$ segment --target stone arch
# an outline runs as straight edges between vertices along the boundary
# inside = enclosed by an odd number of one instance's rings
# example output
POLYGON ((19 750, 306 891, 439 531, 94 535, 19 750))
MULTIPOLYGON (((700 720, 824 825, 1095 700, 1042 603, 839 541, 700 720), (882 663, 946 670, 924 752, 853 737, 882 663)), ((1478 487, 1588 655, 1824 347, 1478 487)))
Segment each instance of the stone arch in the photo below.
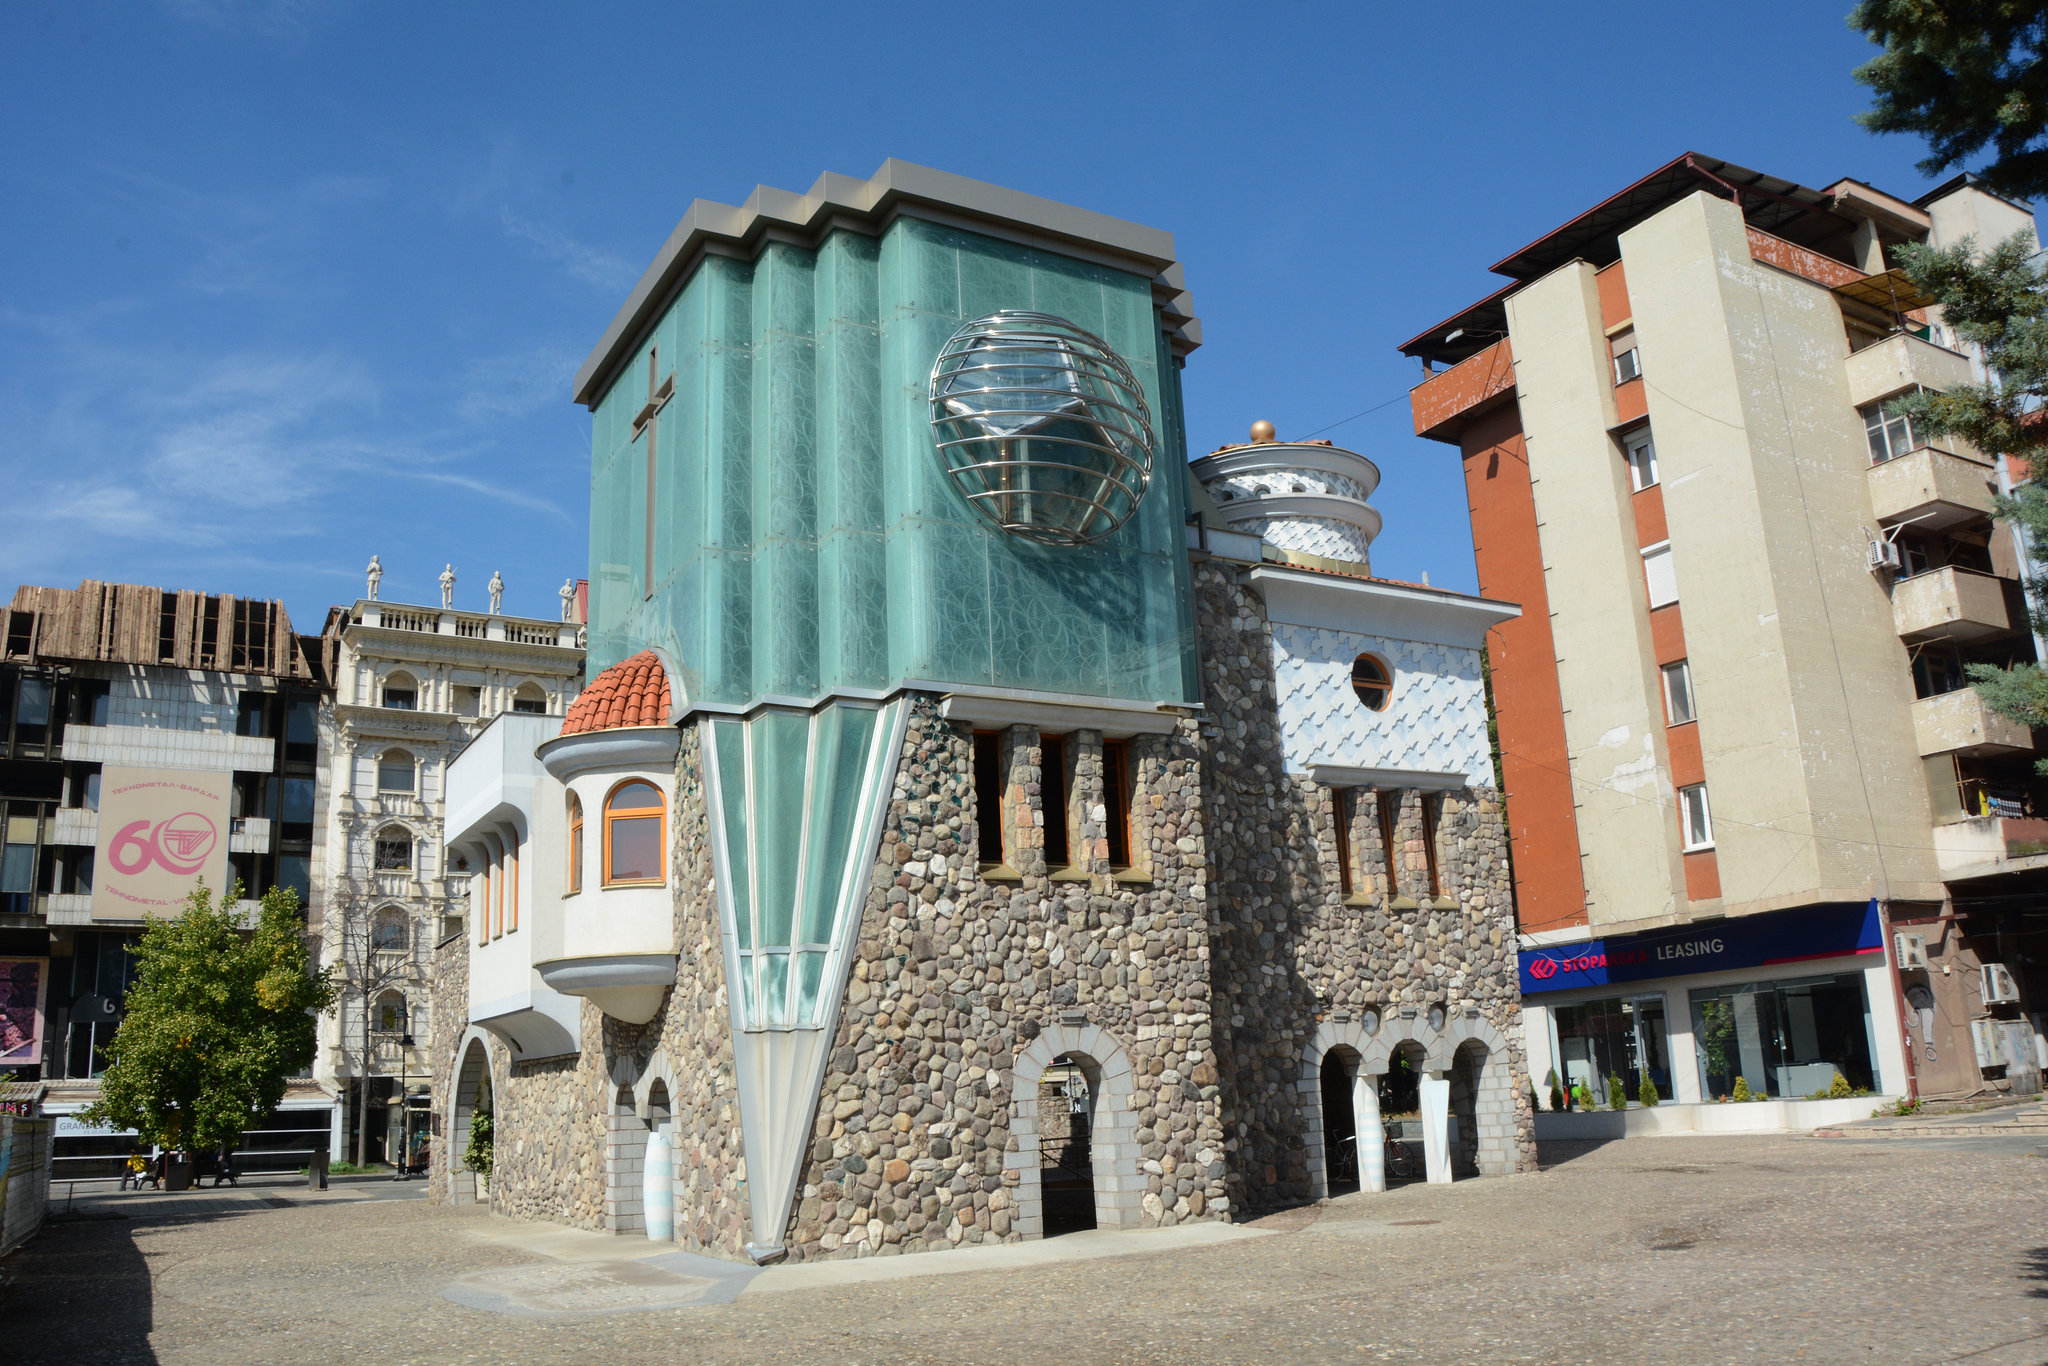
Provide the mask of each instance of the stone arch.
POLYGON ((406 907, 396 903, 386 903, 373 912, 371 918, 371 946, 374 952, 402 954, 411 948, 413 934, 412 915, 406 907))
POLYGON ((493 1073, 496 1053, 489 1034, 473 1025, 465 1033, 456 1051, 455 1085, 450 1088, 450 1108, 443 1151, 450 1176, 449 1196, 451 1205, 474 1204, 478 1198, 475 1173, 464 1166, 463 1155, 470 1138, 471 1121, 479 1108, 492 1113, 493 1073))
POLYGON ((1093 1066, 1094 1102, 1090 1139, 1098 1229, 1137 1228, 1144 1220, 1145 1179, 1140 1167, 1136 1117, 1132 1107, 1134 1073, 1127 1052, 1115 1038, 1095 1024, 1048 1024, 1018 1056, 1012 1071, 1011 1128, 1017 1147, 1005 1155, 1005 1167, 1018 1175, 1013 1192, 1018 1211, 1012 1227, 1027 1239, 1044 1236, 1044 1226, 1038 1098, 1040 1078, 1056 1059, 1068 1055, 1093 1066))
POLYGON ((393 744, 379 751, 375 760, 375 791, 379 794, 415 796, 419 794, 421 766, 420 760, 413 750, 403 745, 393 744))
POLYGON ((394 819, 385 821, 374 828, 371 834, 371 867, 373 872, 416 874, 419 867, 423 843, 422 834, 408 822, 394 819), (404 846, 402 867, 398 861, 398 845, 402 842, 404 846))
POLYGON ((1338 1021, 1325 1020, 1303 1048, 1297 1086, 1311 1200, 1328 1198, 1331 1155, 1326 1150, 1325 1136, 1327 1127, 1322 1091, 1323 1063, 1334 1053, 1342 1062, 1351 1080, 1352 1117, 1356 1136, 1360 1190, 1383 1190, 1383 1138, 1375 1080, 1379 1073, 1368 1070, 1366 1061, 1376 1039, 1364 1020, 1338 1021))
POLYGON ((525 711, 545 714, 548 707, 548 691, 540 682, 526 677, 509 690, 509 708, 514 711, 525 711))
POLYGON ((1452 1105, 1461 1122, 1457 1154, 1480 1176, 1509 1175, 1517 1169, 1515 1084, 1511 1071, 1511 1055, 1504 1037, 1484 1016, 1472 1013, 1446 1024, 1445 1037, 1453 1042, 1452 1105), (1466 1114, 1470 1115, 1470 1134, 1467 1130, 1466 1114))
POLYGON ((387 706, 386 693, 393 690, 411 694, 412 700, 407 709, 417 709, 420 704, 421 683, 416 675, 406 667, 394 667, 380 675, 377 681, 378 689, 376 705, 387 706))
POLYGON ((1419 1012, 1415 1015, 1393 1012, 1384 1016, 1377 1032, 1372 1035, 1370 1046, 1361 1050, 1363 1070, 1369 1075, 1382 1076, 1387 1069, 1394 1050, 1404 1042, 1413 1042, 1422 1050, 1425 1068, 1433 1073, 1443 1071, 1449 1068, 1452 1049, 1463 1036, 1451 1037, 1449 1021, 1443 1031, 1429 1027, 1426 1013, 1419 1012))
POLYGON ((654 1123, 654 1091, 658 1083, 665 1098, 661 1118, 667 1119, 679 1089, 672 1065, 664 1049, 657 1049, 640 1071, 637 1080, 633 1085, 636 1113, 641 1120, 654 1123))

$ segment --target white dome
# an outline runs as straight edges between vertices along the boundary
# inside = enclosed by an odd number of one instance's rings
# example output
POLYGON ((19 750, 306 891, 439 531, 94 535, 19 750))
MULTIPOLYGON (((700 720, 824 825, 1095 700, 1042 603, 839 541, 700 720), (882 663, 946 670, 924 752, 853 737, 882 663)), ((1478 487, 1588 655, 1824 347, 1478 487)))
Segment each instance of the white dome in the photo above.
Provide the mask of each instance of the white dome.
POLYGON ((1269 442, 1229 447, 1192 462, 1193 473, 1217 503, 1230 529, 1256 535, 1275 547, 1357 564, 1369 571, 1369 547, 1381 528, 1381 516, 1367 501, 1380 479, 1377 467, 1362 455, 1323 443, 1269 442))

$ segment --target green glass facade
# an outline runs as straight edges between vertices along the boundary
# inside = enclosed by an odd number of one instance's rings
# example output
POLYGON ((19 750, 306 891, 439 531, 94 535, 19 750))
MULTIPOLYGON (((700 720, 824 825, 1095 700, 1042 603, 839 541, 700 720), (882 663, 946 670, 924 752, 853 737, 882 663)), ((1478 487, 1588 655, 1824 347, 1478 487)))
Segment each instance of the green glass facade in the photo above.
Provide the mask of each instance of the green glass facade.
POLYGON ((893 687, 906 681, 1019 689, 1158 703, 1197 700, 1191 599, 1185 550, 1185 444, 1178 376, 1144 277, 905 216, 878 237, 834 231, 814 250, 773 242, 752 262, 708 256, 594 409, 590 663, 593 672, 649 646, 664 649, 679 668, 689 704, 739 705, 893 687), (1150 489, 1133 520, 1102 543, 1078 548, 1040 546, 994 531, 970 508, 944 475, 929 432, 928 379, 935 355, 962 322, 1005 307, 1055 313, 1102 337, 1132 365, 1153 410, 1158 456, 1150 489), (649 401, 651 352, 656 384, 673 375, 674 393, 656 413, 651 555, 649 547, 647 429, 635 425, 649 401))

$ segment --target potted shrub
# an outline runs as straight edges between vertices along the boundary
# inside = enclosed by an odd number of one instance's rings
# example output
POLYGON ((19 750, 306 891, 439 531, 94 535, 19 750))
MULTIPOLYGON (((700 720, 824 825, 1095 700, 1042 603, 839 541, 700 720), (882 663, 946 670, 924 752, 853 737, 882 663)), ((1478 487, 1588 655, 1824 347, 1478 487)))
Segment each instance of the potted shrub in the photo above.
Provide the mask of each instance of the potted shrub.
POLYGON ((1608 1085, 1608 1107, 1619 1112, 1625 1110, 1628 1104, 1627 1089, 1619 1074, 1610 1074, 1608 1085))
POLYGON ((479 1110, 471 1119, 468 1140, 463 1153, 464 1165, 476 1173, 479 1200, 487 1201, 489 1196, 489 1181, 493 1163, 492 1115, 489 1111, 479 1110))

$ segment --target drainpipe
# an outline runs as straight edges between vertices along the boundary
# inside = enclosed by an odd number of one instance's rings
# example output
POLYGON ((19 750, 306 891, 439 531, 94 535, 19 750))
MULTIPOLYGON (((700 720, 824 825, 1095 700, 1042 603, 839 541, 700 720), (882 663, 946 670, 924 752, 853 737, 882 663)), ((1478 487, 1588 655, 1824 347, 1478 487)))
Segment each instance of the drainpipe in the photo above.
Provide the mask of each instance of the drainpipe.
POLYGON ((1906 1068, 1909 1101, 1917 1102, 1919 1098, 1916 1067, 1912 1039, 1906 1027, 1907 1005, 1900 980, 1900 973, 1895 956, 1895 940, 1889 916, 1888 901, 1878 900, 1878 906, 1888 980, 1893 992, 1900 1036, 1906 1068))

